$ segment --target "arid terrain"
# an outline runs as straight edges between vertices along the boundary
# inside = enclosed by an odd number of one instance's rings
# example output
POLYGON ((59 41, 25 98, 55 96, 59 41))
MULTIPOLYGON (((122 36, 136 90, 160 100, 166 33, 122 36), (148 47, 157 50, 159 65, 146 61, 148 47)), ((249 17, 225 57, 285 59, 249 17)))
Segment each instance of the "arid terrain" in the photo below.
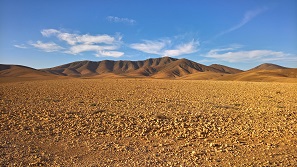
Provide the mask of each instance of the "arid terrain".
POLYGON ((0 64, 0 75, 1 79, 0 82, 6 82, 24 80, 33 80, 56 79, 68 77, 77 78, 135 78, 158 79, 196 80, 213 80, 236 81, 276 82, 297 83, 297 68, 289 68, 281 66, 275 64, 265 63, 246 71, 218 64, 213 64, 208 66, 186 59, 179 59, 168 57, 164 57, 160 58, 153 58, 137 61, 122 60, 116 61, 109 60, 97 61, 79 61, 66 64, 50 68, 42 69, 36 69, 29 67, 18 65, 12 65, 0 64))
POLYGON ((0 134, 0 166, 297 166, 297 83, 259 82, 233 81, 180 80, 137 78, 99 79, 63 78, 46 80, 40 79, 27 81, 27 79, 13 80, 3 77, 0 84, 1 121, 0 134))

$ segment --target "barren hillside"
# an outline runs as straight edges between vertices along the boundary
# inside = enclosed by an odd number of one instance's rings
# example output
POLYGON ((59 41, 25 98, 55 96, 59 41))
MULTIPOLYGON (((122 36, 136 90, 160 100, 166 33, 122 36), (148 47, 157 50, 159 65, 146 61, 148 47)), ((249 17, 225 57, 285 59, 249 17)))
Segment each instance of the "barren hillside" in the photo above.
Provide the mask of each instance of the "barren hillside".
POLYGON ((43 71, 54 74, 70 76, 93 76, 108 73, 112 73, 118 75, 130 76, 139 77, 151 76, 155 78, 172 78, 194 73, 200 71, 200 72, 207 71, 220 72, 224 72, 217 69, 200 64, 186 59, 178 59, 167 57, 161 58, 149 59, 141 61, 108 61, 108 60, 96 62, 88 61, 83 61, 71 63, 47 69, 41 69, 43 71))
POLYGON ((144 78, 151 79, 149 78, 162 79, 207 80, 247 81, 266 82, 297 82, 297 68, 288 68, 268 63, 260 65, 247 71, 244 71, 223 65, 215 64, 208 66, 191 61, 187 59, 177 59, 169 57, 164 57, 160 58, 157 58, 140 61, 117 61, 105 60, 96 62, 92 61, 82 61, 74 62, 47 69, 34 69, 29 67, 14 65, 0 65, 0 76, 2 77, 1 82, 4 82, 21 78, 24 80, 71 78, 75 77, 80 78, 144 78))
POLYGON ((254 68, 250 69, 250 71, 257 70, 269 70, 284 69, 288 69, 285 67, 274 64, 269 63, 265 63, 263 64, 262 64, 258 66, 257 66, 254 68))

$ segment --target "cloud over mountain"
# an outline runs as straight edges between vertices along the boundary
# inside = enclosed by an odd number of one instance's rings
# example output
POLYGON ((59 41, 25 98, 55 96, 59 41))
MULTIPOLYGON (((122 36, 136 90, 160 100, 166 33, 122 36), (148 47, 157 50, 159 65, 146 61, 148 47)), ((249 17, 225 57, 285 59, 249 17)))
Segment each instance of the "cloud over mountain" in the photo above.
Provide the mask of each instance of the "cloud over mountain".
POLYGON ((174 57, 182 55, 194 53, 198 51, 199 41, 194 39, 188 42, 185 43, 173 44, 177 42, 168 39, 164 40, 165 39, 160 39, 158 40, 153 41, 149 40, 143 40, 143 42, 141 43, 134 43, 130 45, 131 48, 145 53, 155 54, 161 56, 165 56, 174 57))
POLYGON ((42 41, 38 41, 35 43, 31 43, 31 45, 35 47, 36 48, 37 48, 46 52, 52 52, 59 51, 63 49, 64 49, 64 48, 60 46, 53 42, 43 43, 42 41))
POLYGON ((93 52, 94 56, 115 57, 119 57, 124 55, 124 52, 118 51, 122 44, 122 36, 120 35, 111 36, 106 34, 100 34, 94 35, 86 34, 70 33, 54 29, 44 29, 40 32, 44 37, 52 39, 52 37, 60 42, 64 42, 64 47, 60 46, 54 42, 47 42, 47 43, 40 41, 30 43, 33 47, 37 48, 46 52, 55 52, 59 51, 64 53, 76 55, 85 52, 93 52))
POLYGON ((171 41, 169 40, 143 40, 143 42, 141 43, 134 43, 130 45, 131 48, 137 50, 147 53, 153 54, 157 54, 157 55, 161 54, 161 52, 165 47, 171 43, 171 41))
MULTIPOLYGON (((272 61, 286 59, 294 60, 294 56, 290 55, 290 54, 279 51, 267 50, 240 50, 238 49, 242 47, 240 46, 231 46, 231 47, 216 49, 212 49, 207 53, 205 57, 228 62, 238 62, 251 61, 249 62, 258 61, 263 62, 268 61, 272 61)), ((296 62, 296 57, 295 60, 296 62)))

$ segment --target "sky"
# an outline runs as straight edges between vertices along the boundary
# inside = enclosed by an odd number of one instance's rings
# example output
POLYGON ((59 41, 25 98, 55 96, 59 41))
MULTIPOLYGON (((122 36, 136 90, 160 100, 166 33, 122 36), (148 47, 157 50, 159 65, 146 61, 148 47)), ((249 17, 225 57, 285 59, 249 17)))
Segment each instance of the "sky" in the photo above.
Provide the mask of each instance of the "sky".
POLYGON ((15 64, 29 66, 37 69, 52 67, 76 61, 87 60, 95 61, 108 60, 142 60, 167 56, 180 59, 185 58, 205 65, 220 64, 245 70, 252 68, 263 63, 272 63, 288 67, 297 68, 297 0, 291 0, 180 0, 79 0, 0 0, 0 64, 15 64))

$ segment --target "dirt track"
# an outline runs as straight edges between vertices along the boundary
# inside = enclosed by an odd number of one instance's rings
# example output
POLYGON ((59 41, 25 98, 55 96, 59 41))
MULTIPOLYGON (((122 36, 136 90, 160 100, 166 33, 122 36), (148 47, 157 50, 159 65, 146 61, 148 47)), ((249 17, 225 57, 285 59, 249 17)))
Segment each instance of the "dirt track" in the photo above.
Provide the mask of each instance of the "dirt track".
POLYGON ((75 166, 198 166, 297 166, 297 84, 289 83, 267 83, 224 81, 198 81, 164 80, 112 79, 62 79, 60 80, 36 81, 5 83, 0 84, 1 109, 0 164, 6 166, 50 165, 75 166))

